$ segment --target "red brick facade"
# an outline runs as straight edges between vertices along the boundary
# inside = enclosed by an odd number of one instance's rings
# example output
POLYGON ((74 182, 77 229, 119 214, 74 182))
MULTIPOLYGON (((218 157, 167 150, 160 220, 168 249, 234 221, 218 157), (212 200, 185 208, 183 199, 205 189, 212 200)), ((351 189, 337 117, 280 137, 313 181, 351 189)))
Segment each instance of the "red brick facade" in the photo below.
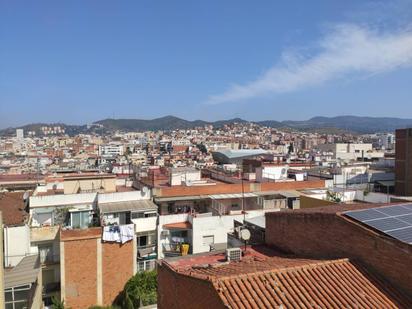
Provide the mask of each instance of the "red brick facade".
POLYGON ((87 230, 82 230, 62 231, 61 236, 61 244, 62 250, 61 263, 62 283, 62 296, 67 306, 73 309, 83 309, 94 305, 99 304, 99 289, 102 297, 101 305, 110 305, 123 289, 125 284, 132 276, 134 272, 134 265, 133 242, 129 242, 122 245, 115 243, 101 243, 101 228, 92 228, 87 230), (99 258, 101 261, 101 268, 99 269, 98 265, 99 258), (98 269, 101 275, 100 281, 98 277, 98 269), (99 281, 101 285, 98 286, 99 281))
POLYGON ((104 304, 111 304, 113 301, 123 289, 125 284, 133 275, 133 245, 131 241, 122 245, 115 243, 102 243, 102 251, 103 287, 103 300, 104 304))
POLYGON ((213 285, 210 281, 195 278, 182 274, 177 273, 164 264, 158 267, 158 309, 180 309, 203 308, 222 309, 226 308, 223 304, 213 285))
POLYGON ((340 258, 345 257, 362 262, 372 270, 376 271, 387 279, 395 286, 404 290, 412 295, 412 276, 410 269, 412 262, 412 250, 410 246, 372 231, 340 215, 334 213, 310 212, 303 212, 295 211, 266 214, 266 243, 288 252, 313 258, 340 258))
POLYGON ((66 305, 73 308, 87 308, 92 305, 96 304, 97 294, 96 278, 97 276, 97 243, 95 238, 72 241, 68 241, 64 243, 64 248, 65 286, 65 296, 64 300, 66 305))

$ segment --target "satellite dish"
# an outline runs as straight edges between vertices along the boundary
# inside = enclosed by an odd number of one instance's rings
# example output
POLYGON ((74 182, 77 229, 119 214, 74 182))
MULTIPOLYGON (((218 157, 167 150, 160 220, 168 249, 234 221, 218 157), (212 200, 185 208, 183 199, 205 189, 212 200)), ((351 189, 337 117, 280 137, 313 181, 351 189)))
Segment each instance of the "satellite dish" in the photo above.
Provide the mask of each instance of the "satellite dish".
POLYGON ((149 191, 148 187, 144 186, 141 190, 141 194, 142 196, 146 196, 146 195, 149 191))
POLYGON ((29 192, 26 191, 25 193, 24 191, 23 200, 27 200, 29 197, 29 192))
POLYGON ((249 230, 247 229, 242 229, 240 232, 240 238, 245 241, 249 240, 251 236, 251 234, 249 230))

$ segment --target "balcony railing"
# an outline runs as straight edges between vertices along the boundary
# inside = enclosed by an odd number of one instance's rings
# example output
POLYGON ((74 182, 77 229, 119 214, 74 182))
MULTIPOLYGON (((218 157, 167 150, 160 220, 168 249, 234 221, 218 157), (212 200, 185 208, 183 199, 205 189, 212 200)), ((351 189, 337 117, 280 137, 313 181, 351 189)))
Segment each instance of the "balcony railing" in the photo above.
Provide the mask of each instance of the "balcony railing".
POLYGON ((184 254, 188 254, 190 249, 191 249, 191 246, 189 244, 189 251, 188 249, 186 253, 183 246, 188 245, 188 243, 187 242, 181 243, 173 242, 171 242, 167 244, 163 244, 163 249, 164 255, 168 257, 186 255, 184 254))

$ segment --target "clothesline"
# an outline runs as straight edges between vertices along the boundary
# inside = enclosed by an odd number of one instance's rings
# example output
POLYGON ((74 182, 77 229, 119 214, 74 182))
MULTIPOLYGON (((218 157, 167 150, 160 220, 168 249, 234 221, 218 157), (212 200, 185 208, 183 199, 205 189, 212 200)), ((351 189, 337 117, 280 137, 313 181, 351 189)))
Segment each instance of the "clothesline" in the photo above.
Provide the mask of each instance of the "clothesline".
POLYGON ((102 241, 113 242, 121 243, 123 244, 131 240, 133 240, 134 234, 134 224, 130 224, 126 225, 115 225, 105 226, 103 229, 102 241))

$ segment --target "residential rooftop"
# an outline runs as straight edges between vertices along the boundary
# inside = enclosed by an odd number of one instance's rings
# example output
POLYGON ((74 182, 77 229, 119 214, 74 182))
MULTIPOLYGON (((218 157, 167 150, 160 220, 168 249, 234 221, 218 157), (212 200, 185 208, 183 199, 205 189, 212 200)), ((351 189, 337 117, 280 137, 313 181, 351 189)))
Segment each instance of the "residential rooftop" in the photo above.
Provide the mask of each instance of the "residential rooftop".
POLYGON ((247 247, 241 261, 233 262, 226 262, 224 252, 209 253, 186 257, 166 259, 161 263, 161 267, 167 267, 178 274, 210 282, 224 306, 230 308, 280 308, 284 306, 288 308, 352 308, 356 307, 369 308, 410 308, 412 304, 412 299, 407 295, 399 291, 377 275, 373 274, 360 264, 346 258, 340 259, 329 259, 323 260, 302 258, 291 255, 287 255, 265 246, 247 247))
POLYGON ((0 192, 0 210, 3 216, 3 223, 8 226, 20 225, 27 221, 28 215, 25 210, 25 206, 24 199, 25 192, 0 192))

